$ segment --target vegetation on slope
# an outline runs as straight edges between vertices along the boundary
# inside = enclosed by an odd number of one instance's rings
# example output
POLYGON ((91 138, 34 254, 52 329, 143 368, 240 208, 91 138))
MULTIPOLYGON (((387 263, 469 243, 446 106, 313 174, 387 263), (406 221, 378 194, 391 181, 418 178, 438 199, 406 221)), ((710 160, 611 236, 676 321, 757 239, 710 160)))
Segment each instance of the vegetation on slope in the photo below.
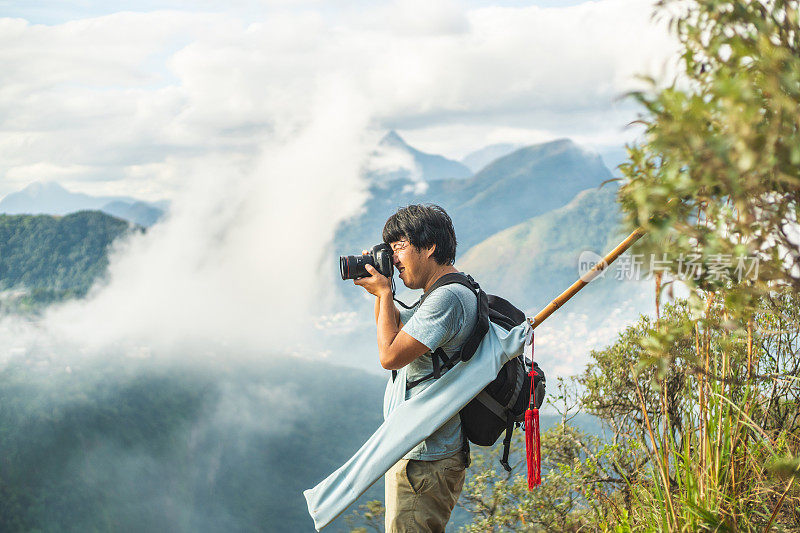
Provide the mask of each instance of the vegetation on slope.
POLYGON ((0 215, 0 290, 21 292, 19 296, 3 303, 18 310, 34 308, 69 297, 79 297, 85 295, 91 286, 105 274, 108 264, 108 249, 113 241, 131 230, 129 223, 97 211, 83 211, 61 217, 48 215, 0 215))

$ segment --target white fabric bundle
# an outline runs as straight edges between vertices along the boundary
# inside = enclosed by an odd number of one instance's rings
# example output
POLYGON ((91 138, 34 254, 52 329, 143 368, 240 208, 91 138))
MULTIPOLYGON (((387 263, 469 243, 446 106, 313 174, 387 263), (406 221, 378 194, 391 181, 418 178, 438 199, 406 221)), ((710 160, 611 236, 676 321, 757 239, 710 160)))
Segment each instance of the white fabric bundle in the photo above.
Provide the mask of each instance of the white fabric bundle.
POLYGON ((527 321, 509 331, 492 323, 489 330, 471 359, 457 364, 418 395, 405 401, 405 371, 398 372, 397 379, 387 385, 387 404, 391 404, 390 413, 384 422, 351 459, 315 487, 304 492, 310 514, 318 531, 329 524, 409 451, 429 436, 458 412, 495 378, 504 364, 522 353, 531 329, 527 321))

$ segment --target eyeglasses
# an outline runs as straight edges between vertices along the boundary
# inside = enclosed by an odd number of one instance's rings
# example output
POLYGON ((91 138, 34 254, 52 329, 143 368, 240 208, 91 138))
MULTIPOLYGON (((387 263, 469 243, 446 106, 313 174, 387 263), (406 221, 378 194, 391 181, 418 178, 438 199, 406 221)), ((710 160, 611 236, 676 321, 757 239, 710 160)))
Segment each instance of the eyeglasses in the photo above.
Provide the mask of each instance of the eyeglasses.
POLYGON ((401 240, 391 244, 390 245, 394 253, 396 253, 406 248, 406 247, 409 243, 410 242, 405 240, 401 240))

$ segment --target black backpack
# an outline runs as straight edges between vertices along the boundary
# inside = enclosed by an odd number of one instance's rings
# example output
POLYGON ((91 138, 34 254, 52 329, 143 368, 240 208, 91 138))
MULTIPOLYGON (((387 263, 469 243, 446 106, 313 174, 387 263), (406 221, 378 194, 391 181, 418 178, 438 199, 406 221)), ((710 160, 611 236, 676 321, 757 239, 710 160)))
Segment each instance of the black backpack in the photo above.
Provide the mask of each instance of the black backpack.
MULTIPOLYGON (((503 457, 500 462, 507 471, 511 470, 508 462, 511 439, 514 427, 523 422, 530 395, 531 379, 528 373, 530 369, 521 354, 504 365, 494 380, 460 411, 463 431, 470 442, 483 446, 492 446, 505 430, 503 457)), ((489 328, 490 321, 508 330, 526 321, 525 314, 503 298, 485 293, 471 276, 458 273, 449 273, 440 277, 420 299, 419 306, 435 289, 448 284, 457 283, 468 288, 475 294, 478 301, 478 318, 469 336, 460 349, 449 358, 440 346, 432 354, 434 372, 407 384, 407 390, 426 380, 436 379, 460 361, 468 361, 474 354, 489 328)), ((546 378, 537 364, 533 361, 536 408, 540 407, 544 399, 546 378)))

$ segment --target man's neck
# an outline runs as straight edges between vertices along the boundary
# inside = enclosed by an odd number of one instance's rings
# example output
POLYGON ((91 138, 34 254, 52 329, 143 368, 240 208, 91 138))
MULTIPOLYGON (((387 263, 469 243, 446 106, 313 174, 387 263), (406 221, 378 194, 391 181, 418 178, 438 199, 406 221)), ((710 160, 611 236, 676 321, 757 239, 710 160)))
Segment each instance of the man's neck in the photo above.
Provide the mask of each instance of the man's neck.
POLYGON ((436 281, 445 274, 459 272, 453 265, 440 265, 434 272, 426 284, 424 288, 424 292, 427 293, 436 281))

